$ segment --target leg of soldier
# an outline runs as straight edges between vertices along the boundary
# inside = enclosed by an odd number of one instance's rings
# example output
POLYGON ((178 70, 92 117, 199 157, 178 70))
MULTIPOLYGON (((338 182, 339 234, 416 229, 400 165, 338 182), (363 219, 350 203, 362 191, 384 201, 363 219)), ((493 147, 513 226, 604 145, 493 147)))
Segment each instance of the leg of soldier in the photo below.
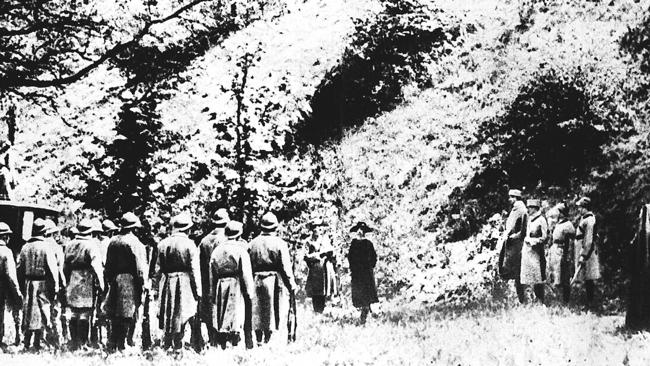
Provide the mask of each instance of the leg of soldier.
POLYGON ((170 333, 166 333, 166 331, 163 336, 163 348, 166 350, 170 349, 173 345, 173 341, 172 336, 170 333))
POLYGON ((74 314, 70 319, 68 324, 70 329, 70 348, 74 350, 78 349, 79 345, 78 324, 78 319, 74 314))
POLYGON ((562 291, 562 295, 564 303, 567 304, 569 303, 570 299, 571 290, 571 286, 567 284, 563 284, 565 285, 561 285, 562 291))
POLYGON ((313 297, 312 298, 312 303, 314 311, 314 312, 318 313, 322 313, 323 312, 325 307, 326 297, 324 296, 315 296, 313 297))
POLYGON ((533 290, 537 299, 541 302, 544 303, 545 292, 544 285, 545 284, 535 284, 533 288, 533 290))
POLYGON ((63 341, 63 342, 67 342, 70 341, 68 318, 67 312, 70 310, 64 307, 63 306, 60 317, 61 327, 61 333, 63 341))
POLYGON ((367 319, 367 317, 370 311, 370 307, 369 306, 365 306, 361 308, 360 323, 361 324, 365 324, 367 319))
POLYGON ((238 345, 241 339, 241 337, 239 333, 231 333, 229 336, 231 344, 235 347, 238 345))
POLYGON ((90 324, 88 319, 84 318, 78 321, 78 326, 79 344, 82 346, 88 345, 89 339, 90 324))
POLYGON ((521 304, 527 303, 526 302, 525 289, 524 285, 521 284, 519 279, 515 279, 515 287, 518 299, 521 304))
POLYGON ((35 350, 40 350, 41 348, 41 341, 43 333, 43 330, 37 330, 33 332, 34 342, 33 341, 33 346, 35 350))
POLYGON ((21 323, 20 310, 17 306, 16 308, 12 310, 12 314, 14 323, 15 336, 14 341, 14 345, 17 346, 20 344, 20 339, 21 331, 20 327, 21 323))
POLYGON ((269 342, 271 338, 272 332, 270 329, 265 329, 264 332, 264 343, 268 343, 269 342))
POLYGON ((263 331, 259 329, 256 329, 255 332, 256 339, 258 344, 261 344, 263 340, 263 331))
POLYGON ((129 319, 128 328, 127 344, 130 346, 135 346, 134 338, 135 330, 138 318, 138 310, 136 310, 136 312, 133 318, 129 319))
POLYGON ((594 301, 595 289, 595 282, 592 280, 586 280, 585 282, 586 298, 586 302, 588 306, 592 306, 594 301))
POLYGON ((215 340, 220 347, 225 350, 226 349, 226 345, 228 338, 226 333, 218 332, 216 332, 215 335, 215 340))
POLYGON ((60 310, 60 305, 58 301, 54 301, 50 307, 51 327, 48 332, 48 342, 54 346, 55 348, 59 348, 60 344, 60 325, 59 320, 61 311, 60 310))
POLYGON ((4 340, 5 326, 4 322, 5 314, 5 300, 2 298, 0 298, 0 344, 4 345, 4 340))

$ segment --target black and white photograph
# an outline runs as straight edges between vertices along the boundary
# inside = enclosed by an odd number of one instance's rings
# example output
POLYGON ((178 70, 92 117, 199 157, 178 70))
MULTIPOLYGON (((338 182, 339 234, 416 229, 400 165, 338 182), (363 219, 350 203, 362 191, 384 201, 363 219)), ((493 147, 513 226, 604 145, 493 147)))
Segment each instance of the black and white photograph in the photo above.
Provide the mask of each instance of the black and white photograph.
POLYGON ((4 366, 203 365, 286 366, 304 365, 595 366, 650 365, 650 0, 0 0, 0 364, 4 366))

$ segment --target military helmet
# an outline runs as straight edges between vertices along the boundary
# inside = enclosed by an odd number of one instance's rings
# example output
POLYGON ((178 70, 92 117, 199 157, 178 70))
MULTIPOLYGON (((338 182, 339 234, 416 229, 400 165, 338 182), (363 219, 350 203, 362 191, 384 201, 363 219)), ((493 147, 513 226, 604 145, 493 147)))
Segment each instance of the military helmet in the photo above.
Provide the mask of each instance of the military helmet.
POLYGON ((233 220, 228 223, 226 227, 224 232, 225 236, 229 239, 236 239, 242 235, 243 231, 243 225, 241 222, 235 221, 233 220))
POLYGON ((9 225, 4 222, 0 222, 0 235, 6 234, 10 234, 13 233, 9 226, 9 225))
POLYGON ((273 213, 269 212, 265 214, 264 214, 261 219, 260 226, 263 230, 270 231, 276 229, 279 224, 277 218, 273 213))

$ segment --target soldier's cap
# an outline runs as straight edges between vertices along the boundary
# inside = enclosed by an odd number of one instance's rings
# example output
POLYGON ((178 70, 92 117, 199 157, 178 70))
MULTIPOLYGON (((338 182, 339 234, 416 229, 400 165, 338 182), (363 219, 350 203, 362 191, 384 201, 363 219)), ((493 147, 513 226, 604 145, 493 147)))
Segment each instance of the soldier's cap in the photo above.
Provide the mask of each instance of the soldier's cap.
POLYGON ((142 227, 140 220, 135 214, 131 212, 124 213, 121 219, 121 225, 122 229, 125 229, 138 227, 142 227))
POLYGON ((174 216, 171 220, 171 225, 174 230, 179 231, 185 231, 189 229, 193 224, 192 219, 189 213, 185 212, 184 212, 174 216))
POLYGON ((214 217, 214 222, 217 227, 225 227, 226 225, 230 220, 229 215, 227 209, 223 208, 220 208, 215 212, 214 217))
POLYGON ((576 206, 587 208, 589 208, 591 204, 591 199, 588 197, 582 197, 576 202, 576 206))
POLYGON ((9 226, 9 225, 4 222, 0 222, 0 235, 5 234, 9 234, 13 233, 9 226))
POLYGON ((373 231, 373 229, 368 226, 365 222, 361 221, 358 221, 350 230, 350 232, 355 232, 359 230, 361 230, 365 233, 367 233, 373 231))
POLYGON ((526 205, 529 207, 533 207, 540 208, 541 206, 541 201, 538 199, 528 199, 526 205))
POLYGON ((229 221, 229 222, 226 227, 224 232, 225 236, 229 239, 236 239, 242 235, 243 231, 243 224, 240 222, 233 220, 234 221, 229 221))
POLYGON ((559 215, 567 216, 568 214, 568 210, 567 206, 563 203, 559 203, 553 208, 555 209, 561 214, 559 215))
POLYGON ((45 222, 46 230, 45 234, 54 234, 52 233, 60 232, 61 230, 52 219, 45 219, 44 222, 45 222))
POLYGON ((111 220, 105 219, 102 223, 102 228, 104 232, 109 232, 118 230, 118 228, 111 220))
POLYGON ((102 233, 104 232, 101 221, 97 218, 92 218, 91 221, 93 228, 92 232, 102 233))
POLYGON ((95 227, 93 222, 91 219, 85 218, 79 222, 79 223, 76 228, 77 230, 77 235, 88 235, 95 231, 95 227))
POLYGON ((41 236, 46 234, 47 230, 46 221, 40 218, 38 218, 34 220, 32 227, 32 236, 41 236))
POLYGON ((508 195, 511 197, 515 197, 520 198, 522 197, 522 193, 521 190, 517 189, 511 189, 510 191, 509 189, 508 195))
POLYGON ((270 231, 274 230, 278 227, 279 223, 277 218, 273 213, 269 212, 267 212, 267 213, 263 215, 260 222, 260 227, 263 229, 261 230, 270 231))

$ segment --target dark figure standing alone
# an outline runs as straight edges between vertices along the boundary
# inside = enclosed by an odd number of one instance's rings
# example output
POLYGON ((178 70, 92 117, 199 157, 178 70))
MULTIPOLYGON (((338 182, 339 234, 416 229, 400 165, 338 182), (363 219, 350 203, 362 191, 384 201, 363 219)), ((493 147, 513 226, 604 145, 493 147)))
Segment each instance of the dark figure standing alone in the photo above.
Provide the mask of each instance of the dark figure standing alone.
POLYGON ((515 279, 515 286, 518 298, 521 304, 525 301, 524 287, 521 284, 520 279, 522 246, 527 232, 528 215, 526 206, 522 200, 522 195, 520 190, 513 189, 509 191, 509 200, 513 207, 507 219, 505 229, 499 261, 499 271, 501 276, 504 280, 515 279))
POLYGON ((376 264, 377 256, 373 244, 365 238, 365 234, 373 230, 364 222, 359 222, 350 230, 356 237, 352 241, 348 255, 349 264, 351 275, 352 301, 354 306, 361 309, 360 323, 365 324, 368 314, 371 310, 370 305, 378 302, 377 292, 374 275, 374 268, 376 264))

